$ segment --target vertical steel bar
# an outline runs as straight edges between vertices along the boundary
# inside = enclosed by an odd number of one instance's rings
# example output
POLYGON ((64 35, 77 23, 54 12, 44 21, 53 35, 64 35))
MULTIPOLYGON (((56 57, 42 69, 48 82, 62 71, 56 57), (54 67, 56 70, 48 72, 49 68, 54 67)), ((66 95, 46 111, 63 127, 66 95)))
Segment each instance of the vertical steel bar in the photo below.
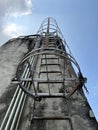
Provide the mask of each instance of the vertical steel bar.
POLYGON ((47 71, 46 75, 47 73, 47 77, 48 85, 49 95, 51 95, 50 89, 49 78, 48 71, 47 60, 46 55, 45 53, 45 57, 46 67, 46 73, 47 71))

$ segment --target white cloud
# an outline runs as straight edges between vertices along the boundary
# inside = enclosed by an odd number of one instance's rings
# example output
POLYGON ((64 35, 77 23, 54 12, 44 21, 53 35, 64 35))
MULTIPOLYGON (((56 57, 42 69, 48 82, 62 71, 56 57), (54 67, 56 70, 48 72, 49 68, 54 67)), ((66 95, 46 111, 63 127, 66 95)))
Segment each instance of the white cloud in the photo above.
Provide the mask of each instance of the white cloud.
POLYGON ((3 28, 2 33, 6 36, 11 37, 9 38, 16 37, 23 34, 22 31, 23 31, 23 27, 18 25, 14 23, 10 23, 8 24, 3 28))
POLYGON ((24 16, 28 15, 32 13, 32 1, 34 0, 0 0, 0 44, 4 43, 5 42, 10 38, 15 37, 22 34, 22 33, 25 29, 25 25, 23 29, 23 27, 19 25, 19 21, 17 26, 17 23, 18 17, 22 16, 21 17, 21 19, 23 15, 24 16), (13 24, 11 21, 12 21, 15 16, 15 20, 13 24))
POLYGON ((28 9, 31 9, 32 7, 32 1, 30 0, 25 0, 25 4, 28 9))
POLYGON ((11 2, 11 6, 10 4, 7 10, 6 15, 7 16, 11 16, 16 17, 26 15, 32 14, 32 1, 30 0, 21 0, 23 1, 17 0, 16 2, 12 0, 9 0, 13 2, 11 2))

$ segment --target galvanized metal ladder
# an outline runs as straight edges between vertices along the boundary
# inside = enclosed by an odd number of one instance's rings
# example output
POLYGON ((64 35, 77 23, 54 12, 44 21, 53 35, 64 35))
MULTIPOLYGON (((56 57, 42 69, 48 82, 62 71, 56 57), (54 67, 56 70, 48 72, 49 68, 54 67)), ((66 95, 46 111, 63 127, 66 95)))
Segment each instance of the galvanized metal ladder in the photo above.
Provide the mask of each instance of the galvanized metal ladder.
MULTIPOLYGON (((42 115, 38 112, 37 108, 37 104, 43 100, 43 99, 64 98, 66 99, 70 97, 78 88, 84 84, 84 79, 81 73, 80 67, 74 58, 70 53, 70 50, 68 54, 66 47, 67 45, 63 38, 61 33, 57 25, 58 24, 51 23, 50 18, 49 18, 44 21, 46 22, 42 24, 37 34, 39 35, 40 42, 37 41, 34 43, 35 45, 34 49, 33 49, 25 55, 19 64, 16 74, 18 83, 21 89, 28 95, 33 98, 34 101, 32 110, 31 123, 35 120, 67 120, 70 122, 71 130, 73 130, 71 120, 69 116, 59 115, 56 114, 48 116, 42 115), (79 75, 79 76, 76 75, 72 66, 72 63, 77 68, 79 75)), ((16 127, 13 124, 12 128, 16 127)), ((10 128, 6 126, 7 130, 8 129, 10 128)), ((5 122, 2 126, 4 127, 5 122)), ((10 126, 11 122, 9 125, 10 126)))
POLYGON ((69 115, 65 116, 61 114, 61 116, 56 114, 50 116, 46 114, 46 115, 38 112, 37 107, 39 103, 40 102, 44 99, 51 98, 64 98, 66 99, 72 95, 78 88, 80 84, 80 80, 78 76, 76 75, 72 66, 72 64, 76 65, 79 71, 79 74, 81 74, 81 72, 78 64, 74 58, 69 54, 67 53, 62 40, 55 32, 50 33, 49 30, 49 25, 50 21, 48 19, 48 27, 46 32, 45 35, 42 35, 42 44, 40 47, 40 48, 33 50, 26 55, 20 63, 20 64, 17 71, 17 75, 20 75, 19 74, 18 70, 22 70, 23 66, 26 64, 27 64, 29 73, 29 77, 23 78, 23 79, 18 76, 17 76, 18 82, 19 80, 19 85, 25 93, 26 93, 34 99, 34 102, 32 110, 31 123, 34 123, 34 120, 67 120, 70 122, 71 130, 72 130, 72 126, 70 117, 68 116, 69 115), (31 82, 31 85, 29 89, 23 85, 22 84, 24 83, 21 82, 31 82), (34 64, 30 63, 30 59, 33 59, 31 58, 35 58, 37 59, 36 66, 35 68, 34 64))

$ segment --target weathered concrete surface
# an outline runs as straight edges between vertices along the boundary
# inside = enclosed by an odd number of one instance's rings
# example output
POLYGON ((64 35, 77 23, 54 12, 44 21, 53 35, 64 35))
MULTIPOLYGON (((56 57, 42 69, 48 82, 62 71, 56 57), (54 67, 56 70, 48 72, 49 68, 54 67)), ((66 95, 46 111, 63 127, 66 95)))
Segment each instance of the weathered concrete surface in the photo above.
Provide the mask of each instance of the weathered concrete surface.
POLYGON ((16 72, 17 66, 19 63, 24 54, 28 51, 27 42, 26 42, 22 39, 17 38, 17 39, 10 41, 9 41, 0 47, 0 125, 7 109, 12 98, 16 88, 16 85, 11 84, 11 81, 13 77, 14 79, 16 72))
MULTIPOLYGON (((81 88, 79 89, 69 98, 68 99, 64 98, 42 98, 42 100, 40 101, 35 101, 35 108, 34 105, 34 101, 31 97, 30 101, 29 99, 25 105, 24 110, 24 114, 23 114, 21 119, 20 126, 18 129, 19 130, 60 130, 66 130, 64 129, 71 130, 96 130, 98 129, 98 125, 96 121, 95 117, 88 113, 91 113, 91 109, 83 92, 81 88), (36 117, 41 118, 39 117, 54 118, 63 117, 66 119, 54 120, 50 119, 42 120, 33 120, 33 116, 36 117), (34 107, 34 112, 33 110, 34 107)), ((41 58, 45 56, 43 55, 44 56, 39 56, 38 62, 36 66, 36 71, 37 73, 33 76, 36 78, 38 78, 38 74, 40 71, 44 71, 46 70, 46 66, 44 66, 40 67, 41 62, 41 58)), ((60 92, 62 88, 62 84, 57 84, 55 83, 51 84, 50 83, 51 92, 60 92)), ((48 93, 48 85, 43 83, 39 84, 40 91, 43 92, 48 93)), ((58 79, 58 80, 62 78, 62 75, 60 74, 50 74, 49 72, 49 78, 58 79)), ((60 66, 56 66, 52 65, 54 66, 48 66, 48 70, 61 70, 60 66)), ((47 75, 46 73, 41 73, 40 76, 40 78, 45 78, 46 80, 47 75)), ((58 63, 57 61, 53 60, 48 60, 48 63, 58 63)), ((60 62, 63 67, 63 62, 61 58, 60 61, 60 62)), ((67 71, 67 76, 69 76, 69 71, 67 71)), ((44 64, 46 62, 43 60, 42 64, 44 64)), ((53 57, 57 58, 57 57, 52 55, 52 59, 53 57)), ((50 58, 50 56, 47 57, 50 58)), ((75 76, 74 73, 73 76, 75 76)), ((69 68, 70 70, 70 65, 69 68)), ((32 92, 32 87, 31 90, 32 92)))
MULTIPOLYGON (((30 130, 68 130, 96 130, 98 129, 98 125, 94 116, 92 116, 88 113, 92 110, 91 109, 83 92, 81 88, 80 90, 77 90, 71 97, 67 99, 63 98, 45 98, 40 101, 41 102, 36 101, 35 104, 35 109, 34 114, 32 110, 32 113, 37 117, 64 117, 67 119, 55 120, 51 120, 53 119, 47 120, 49 119, 43 120, 32 120, 31 126, 30 130)), ((61 90, 62 86, 62 84, 50 84, 51 90, 51 92, 58 92, 61 90)), ((40 84, 40 90, 43 92, 48 92, 48 87, 47 85, 43 83, 44 84, 40 84)), ((45 70, 46 70, 46 66, 42 66, 40 70, 39 70, 40 66, 41 58, 43 57, 40 57, 38 61, 38 64, 36 70, 39 71, 45 70)), ((50 74, 48 75, 50 78, 61 79, 62 75, 58 74, 50 74)), ((50 66, 49 65, 48 70, 60 70, 62 69, 58 66, 50 66)), ((47 76, 47 74, 41 74, 40 77, 42 78, 46 78, 47 76)), ((54 60, 48 60, 48 63, 58 63, 54 60)), ((63 62, 61 58, 60 61, 60 63, 63 67, 63 62)), ((69 76, 69 71, 65 72, 68 73, 65 75, 69 76)), ((53 56, 48 56, 48 58, 52 57, 58 57, 51 55, 53 56)), ((74 71, 71 69, 71 66, 69 66, 69 70, 74 71)), ((74 77, 75 75, 73 72, 71 72, 74 77)), ((45 63, 45 61, 42 62, 45 63)), ((32 109, 33 111, 33 106, 32 109)))
MULTIPOLYGON (((87 102, 87 101, 83 93, 82 89, 80 89, 75 92, 71 97, 67 99, 63 98, 48 98, 50 99, 44 98, 40 101, 35 101, 35 109, 33 113, 34 101, 32 98, 27 98, 26 102, 25 103, 23 112, 21 117, 19 126, 18 130, 69 130, 97 130, 98 126, 96 120, 91 111, 91 109, 87 102), (64 117, 67 119, 57 120, 51 120, 53 119, 47 120, 32 120, 33 115, 34 116, 39 117, 64 117)), ((1 80, 0 87, 0 123, 1 123, 7 109, 17 86, 17 85, 10 84, 13 77, 14 77, 16 73, 16 69, 18 64, 22 58, 24 54, 28 51, 28 39, 26 43, 25 40, 19 39, 14 40, 16 41, 12 41, 7 43, 3 46, 0 49, 0 82, 1 80)), ((51 92, 61 92, 62 90, 62 84, 50 84, 51 92)), ((60 66, 50 66, 49 65, 48 70, 64 71, 61 69, 64 67, 62 59, 60 59, 61 68, 60 66)), ((46 66, 42 66, 40 69, 41 60, 42 56, 39 56, 39 58, 36 67, 36 71, 38 72, 46 70, 46 66)), ((53 73, 55 74, 48 74, 49 78, 54 79, 54 78, 59 80, 63 78, 61 74, 57 74, 53 73)), ((42 92, 48 92, 48 85, 47 85, 43 83, 39 85, 42 92)), ((67 66, 66 76, 70 77, 69 71, 68 70, 73 71, 74 70, 70 67, 72 66, 67 66)), ((48 63, 58 63, 58 61, 54 60, 48 60, 47 64, 48 63)), ((47 78, 46 74, 42 73, 39 78, 47 78)), ((76 75, 72 72, 72 78, 76 75)), ((35 78, 38 78, 38 76, 35 72, 35 78)), ((58 57, 52 55, 52 57, 56 58, 58 57)), ((47 57, 51 59, 51 55, 47 57)), ((44 65, 45 61, 43 61, 44 65)))

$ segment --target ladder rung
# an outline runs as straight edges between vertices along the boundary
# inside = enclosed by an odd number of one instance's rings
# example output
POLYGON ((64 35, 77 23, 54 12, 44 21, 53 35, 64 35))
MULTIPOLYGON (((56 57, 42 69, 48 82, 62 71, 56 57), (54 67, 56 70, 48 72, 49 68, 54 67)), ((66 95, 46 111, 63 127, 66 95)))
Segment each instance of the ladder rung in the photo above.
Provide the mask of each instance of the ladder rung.
POLYGON ((56 65, 60 66, 60 64, 52 63, 49 63, 45 64, 41 64, 41 66, 50 65, 56 65))
POLYGON ((56 39, 55 40, 60 38, 52 36, 49 36, 49 39, 54 39, 52 40, 56 39))
POLYGON ((39 81, 39 83, 63 83, 63 79, 62 81, 58 80, 53 80, 55 81, 49 80, 50 81, 46 80, 48 81, 39 81))
POLYGON ((56 48, 56 46, 54 45, 48 45, 48 47, 52 47, 56 48))
MULTIPOLYGON (((46 82, 47 84, 47 82, 56 83, 62 83, 63 81, 63 79, 49 79, 49 80, 41 78, 33 78, 33 81, 36 81, 42 83, 42 82, 46 82)), ((77 78, 65 78, 64 82, 71 81, 78 81, 77 78)), ((32 81, 32 79, 30 78, 21 78, 20 81, 32 81)), ((17 83, 19 83, 18 80, 17 83)))
MULTIPOLYGON (((34 77, 33 81, 36 81, 40 83, 62 83, 64 81, 62 80, 56 80, 58 79, 54 80, 50 79, 49 80, 45 79, 39 79, 41 78, 37 79, 38 78, 35 79, 34 77)), ((25 78, 19 80, 24 81, 29 81, 29 82, 33 80, 30 78, 23 79, 25 78)))
POLYGON ((40 73, 63 73, 60 71, 40 71, 40 73))
POLYGON ((48 60, 55 59, 53 60, 57 59, 58 60, 60 58, 50 57, 52 58, 48 57, 46 58, 41 58, 42 60, 46 60, 50 59, 48 60))
POLYGON ((55 44, 55 41, 49 41, 49 44, 55 44))
POLYGON ((31 94, 34 96, 36 96, 36 98, 42 98, 40 97, 45 98, 55 98, 66 97, 68 95, 65 93, 35 93, 37 94, 33 93, 31 94))

